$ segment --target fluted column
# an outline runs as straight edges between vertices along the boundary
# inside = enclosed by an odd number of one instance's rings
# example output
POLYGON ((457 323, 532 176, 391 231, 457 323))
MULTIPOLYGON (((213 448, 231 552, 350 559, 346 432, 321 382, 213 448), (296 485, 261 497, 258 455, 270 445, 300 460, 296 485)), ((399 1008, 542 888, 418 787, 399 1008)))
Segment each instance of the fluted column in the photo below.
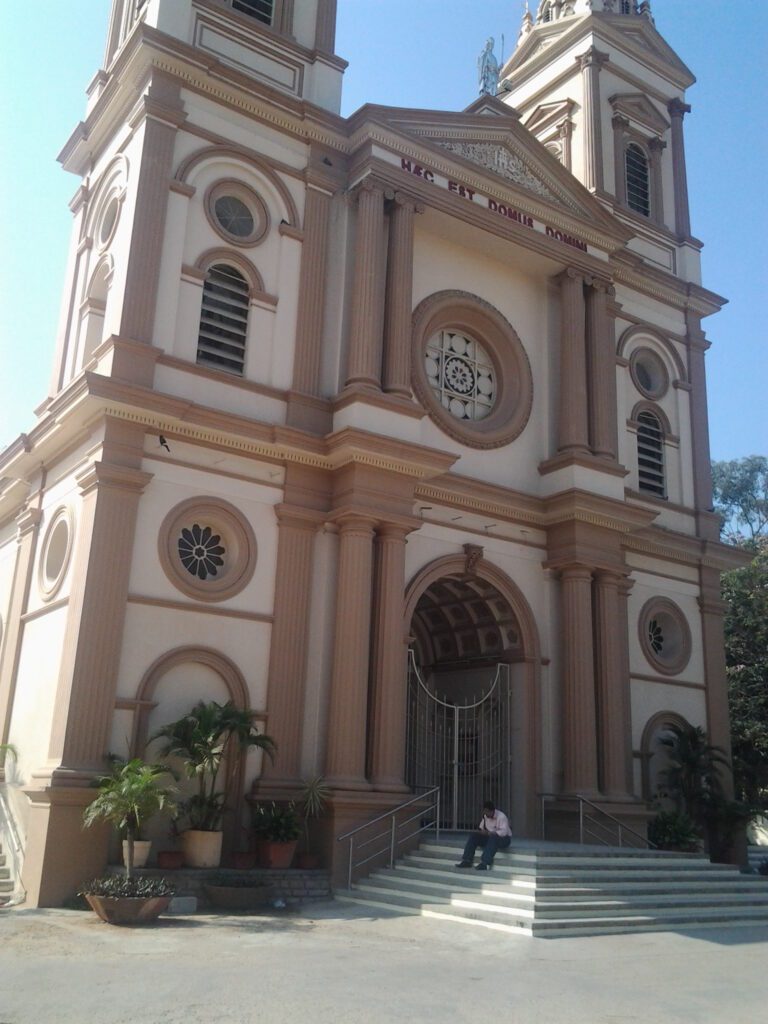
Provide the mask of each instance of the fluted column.
POLYGON ((37 508, 29 508, 22 511, 17 518, 17 545, 11 592, 0 649, 0 743, 8 741, 23 634, 22 616, 27 609, 42 512, 37 508))
POLYGON ((77 544, 54 710, 47 769, 35 774, 36 779, 50 777, 52 785, 84 785, 103 765, 109 746, 136 522, 140 495, 152 476, 135 468, 95 461, 77 476, 82 498, 77 525, 77 544))
POLYGON ((582 275, 573 269, 569 269, 559 276, 561 300, 560 355, 559 378, 558 436, 558 452, 588 452, 589 446, 587 391, 587 366, 586 362, 584 281, 582 275))
POLYGON ((595 581, 595 624, 596 646, 595 654, 598 716, 600 789, 606 796, 622 799, 630 798, 632 786, 632 761, 629 680, 627 655, 628 641, 626 610, 626 590, 623 586, 624 577, 617 573, 597 571, 595 581))
POLYGON ((279 526, 273 623, 271 639, 267 705, 268 715, 268 732, 278 745, 274 764, 265 758, 263 777, 273 783, 298 785, 301 778, 302 739, 308 652, 308 643, 314 540, 319 523, 317 515, 302 509, 278 506, 277 511, 279 526))
POLYGON ((377 532, 377 575, 374 634, 372 743, 372 782, 375 789, 406 791, 408 787, 404 783, 407 686, 406 688, 407 649, 403 623, 406 537, 411 528, 384 523, 377 532))
POLYGON ((384 193, 382 188, 371 182, 363 182, 357 193, 357 231, 354 257, 355 261, 346 385, 360 384, 380 389, 381 375, 383 319, 383 283, 384 193))
POLYGON ((608 316, 607 303, 611 287, 608 282, 598 279, 593 279, 586 291, 586 327, 589 376, 589 406, 591 447, 596 455, 615 460, 618 449, 615 345, 613 335, 613 320, 608 316))
POLYGON ((572 168, 572 144, 573 122, 569 117, 558 126, 558 135, 561 141, 562 151, 562 162, 564 167, 571 172, 572 168))
POLYGON ((410 353, 413 275, 413 246, 415 213, 424 207, 418 207, 414 201, 397 192, 390 207, 386 285, 383 380, 384 390, 410 397, 410 353))
POLYGON ((649 140, 648 147, 650 154, 650 164, 651 208, 651 217, 659 226, 664 226, 663 189, 661 163, 663 151, 666 147, 666 143, 656 137, 649 140))
POLYGON ((168 76, 155 71, 148 94, 143 98, 140 114, 145 120, 130 246, 126 261, 126 273, 119 335, 133 340, 151 344, 152 339, 170 182, 173 172, 173 157, 178 127, 185 119, 178 83, 168 76))
POLYGON ((591 46, 587 52, 576 58, 580 66, 583 78, 584 120, 584 151, 585 155, 584 184, 590 190, 603 189, 603 163, 599 75, 601 68, 609 61, 609 55, 591 46))
POLYGON ((671 150, 673 170, 674 194, 675 228, 679 237, 689 237, 691 232, 689 209, 686 165, 684 145, 683 120, 685 114, 691 112, 691 106, 676 98, 668 102, 668 108, 671 118, 671 150))
POLYGON ((304 216, 304 230, 299 288, 299 303, 296 333, 296 344, 293 374, 293 390, 312 395, 319 395, 319 384, 323 321, 324 317, 329 214, 331 199, 330 192, 309 185, 307 189, 304 216))
POLYGON ((563 683, 561 712, 563 729, 563 791, 588 796, 597 794, 596 708, 595 703, 592 599, 592 571, 585 566, 575 565, 564 568, 561 572, 562 679, 563 683))
POLYGON ((629 126, 629 121, 624 115, 615 114, 612 119, 615 175, 615 195, 619 204, 626 206, 627 202, 625 160, 626 132, 629 126))
POLYGON ((367 517, 350 514, 339 521, 339 545, 337 587, 336 620, 329 714, 326 775, 330 786, 351 789, 368 789, 369 785, 365 778, 372 587, 374 522, 367 517))

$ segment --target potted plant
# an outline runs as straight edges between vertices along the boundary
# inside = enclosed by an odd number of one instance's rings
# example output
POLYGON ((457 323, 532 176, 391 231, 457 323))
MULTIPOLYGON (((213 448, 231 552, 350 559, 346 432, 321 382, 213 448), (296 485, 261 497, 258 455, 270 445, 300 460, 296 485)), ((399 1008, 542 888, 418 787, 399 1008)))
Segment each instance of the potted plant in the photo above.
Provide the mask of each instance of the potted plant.
MULTIPOLYGON (((221 826, 226 806, 226 792, 218 790, 219 775, 228 749, 238 756, 251 747, 258 747, 272 757, 276 746, 271 738, 258 732, 254 724, 256 711, 238 708, 230 701, 225 704, 199 701, 185 716, 159 730, 153 738, 166 740, 161 752, 162 757, 178 757, 183 760, 185 775, 197 783, 197 792, 179 806, 180 817, 188 820, 188 828, 181 832, 185 863, 192 867, 218 867, 221 857, 222 835, 221 826)), ((234 772, 234 762, 229 769, 234 772)))
POLYGON ((289 868, 292 862, 298 839, 301 834, 301 828, 293 802, 281 805, 273 801, 268 804, 258 804, 254 805, 252 829, 257 842, 258 854, 262 866, 270 868, 289 868))
POLYGON ((323 777, 319 776, 305 781, 300 797, 302 812, 302 825, 304 840, 304 849, 296 858, 297 867, 305 869, 316 869, 319 864, 319 857, 311 851, 310 832, 310 820, 319 818, 323 813, 331 792, 323 777))
POLYGON ((105 921, 116 924, 143 923, 154 919, 166 909, 174 890, 162 879, 138 879, 133 875, 136 838, 145 822, 163 809, 172 812, 176 809, 171 796, 172 788, 160 780, 169 773, 165 767, 146 763, 138 758, 125 762, 115 758, 111 773, 94 781, 100 792, 85 809, 83 817, 85 828, 106 820, 126 835, 125 877, 111 876, 94 880, 86 885, 81 893, 95 912, 105 921))

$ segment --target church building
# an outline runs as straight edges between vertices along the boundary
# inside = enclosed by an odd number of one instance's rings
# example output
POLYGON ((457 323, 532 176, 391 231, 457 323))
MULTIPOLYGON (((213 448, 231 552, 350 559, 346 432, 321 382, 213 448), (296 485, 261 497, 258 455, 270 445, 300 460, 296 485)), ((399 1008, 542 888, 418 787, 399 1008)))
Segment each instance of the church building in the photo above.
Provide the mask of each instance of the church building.
POLYGON ((524 18, 516 48, 500 67, 490 39, 479 61, 479 95, 461 112, 365 105, 347 119, 339 116, 344 60, 335 53, 336 0, 112 0, 104 63, 87 88, 87 109, 59 158, 80 181, 71 201, 73 231, 50 387, 33 426, 0 454, 0 740, 17 748, 0 781, 9 832, 17 836, 28 905, 57 906, 107 863, 106 836, 82 829, 82 814, 109 754, 153 757, 150 736, 203 699, 251 707, 278 750, 273 762, 250 753, 231 801, 225 851, 237 847, 249 795, 287 801, 317 775, 331 788, 323 858, 338 879, 344 852, 334 838, 430 787, 441 787, 441 826, 465 829, 488 797, 508 813, 516 837, 540 837, 544 807, 554 834, 566 835, 581 796, 642 834, 657 788, 659 734, 672 723, 702 726, 712 744, 730 746, 719 577, 736 556, 720 542, 710 480, 703 322, 726 301, 700 284, 700 243, 690 230, 683 128, 692 73, 660 35, 647 0, 546 0, 524 18))

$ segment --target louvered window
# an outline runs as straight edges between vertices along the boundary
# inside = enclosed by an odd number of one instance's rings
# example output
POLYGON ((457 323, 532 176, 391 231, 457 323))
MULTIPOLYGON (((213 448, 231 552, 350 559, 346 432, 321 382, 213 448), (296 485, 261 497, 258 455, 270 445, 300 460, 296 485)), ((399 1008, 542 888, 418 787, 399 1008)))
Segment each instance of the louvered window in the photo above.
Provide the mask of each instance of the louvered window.
POLYGON ((252 17, 261 22, 268 25, 272 25, 274 6, 274 0, 232 0, 232 8, 236 11, 252 17))
POLYGON ((650 216, 650 183, 649 164, 646 155, 639 145, 632 143, 627 146, 625 154, 625 166, 627 203, 630 209, 645 216, 650 216))
POLYGON ((242 375, 244 370, 249 300, 249 286, 244 277, 236 270, 228 265, 218 264, 210 268, 204 285, 197 355, 197 363, 210 368, 242 375))
POLYGON ((663 448, 664 438, 662 427, 656 416, 652 412, 644 411, 637 416, 637 440, 639 489, 662 498, 666 497, 663 448))

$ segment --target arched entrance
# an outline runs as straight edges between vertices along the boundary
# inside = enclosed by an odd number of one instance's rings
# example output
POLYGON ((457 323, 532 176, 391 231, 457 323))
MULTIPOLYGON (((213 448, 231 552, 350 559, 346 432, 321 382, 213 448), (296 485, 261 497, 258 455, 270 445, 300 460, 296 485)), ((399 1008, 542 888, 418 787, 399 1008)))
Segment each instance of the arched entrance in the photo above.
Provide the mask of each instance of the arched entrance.
POLYGON ((441 786, 441 827, 463 829, 476 826, 483 800, 491 799, 508 813, 517 834, 532 834, 538 771, 538 698, 535 630, 527 603, 506 576, 482 560, 446 559, 427 568, 409 588, 407 609, 410 638, 406 743, 406 782, 413 790, 441 786))

